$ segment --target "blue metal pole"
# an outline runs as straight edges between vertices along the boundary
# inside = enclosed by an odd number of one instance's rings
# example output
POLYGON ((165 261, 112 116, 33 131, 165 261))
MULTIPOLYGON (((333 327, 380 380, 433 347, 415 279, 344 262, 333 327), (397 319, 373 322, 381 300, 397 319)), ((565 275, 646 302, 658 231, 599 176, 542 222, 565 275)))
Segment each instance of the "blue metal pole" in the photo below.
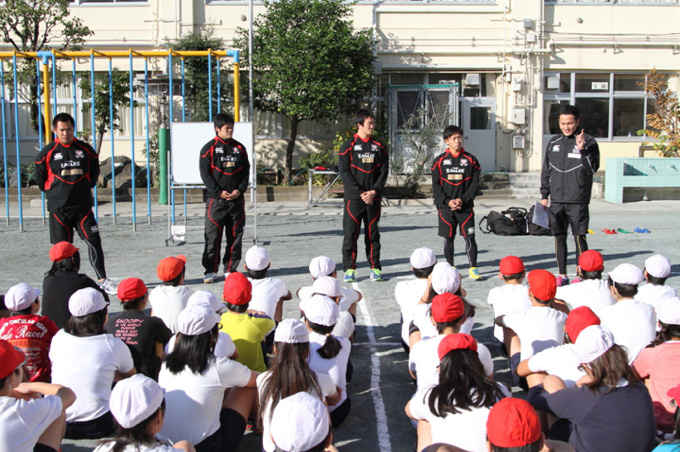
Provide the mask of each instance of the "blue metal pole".
POLYGON ((148 223, 151 224, 151 194, 150 187, 151 189, 150 170, 150 146, 149 107, 148 84, 148 59, 146 56, 144 60, 145 82, 145 111, 146 133, 146 168, 147 173, 146 177, 147 181, 147 209, 148 223))
POLYGON ((221 95, 220 70, 221 62, 219 57, 216 57, 216 76, 217 82, 216 80, 217 87, 216 85, 217 101, 217 110, 219 114, 221 111, 221 95))
MULTIPOLYGON (((169 78, 169 131, 174 117, 173 114, 173 70, 172 51, 169 54, 169 67, 168 65, 169 78)), ((175 207, 174 190, 172 190, 172 159, 168 157, 168 167, 169 175, 168 182, 170 189, 171 215, 171 222, 174 226, 175 222, 175 207)), ((172 153, 172 149, 170 149, 169 153, 172 153)))
POLYGON ((131 174, 132 178, 131 182, 132 194, 132 219, 133 231, 136 231, 136 186, 135 155, 135 145, 134 147, 135 139, 134 106, 133 72, 133 60, 132 53, 129 54, 129 85, 130 119, 130 135, 131 157, 131 174))
POLYGON ((186 122, 186 107, 185 84, 185 64, 184 57, 182 57, 181 60, 181 77, 182 83, 181 83, 182 105, 182 122, 186 122))
POLYGON ((56 70, 56 59, 53 53, 50 55, 52 62, 52 82, 53 104, 53 116, 56 116, 57 112, 57 103, 58 95, 57 97, 56 70))
POLYGON ((116 210, 115 167, 114 163, 115 153, 114 124, 113 103, 112 70, 112 61, 109 57, 109 113, 110 118, 109 124, 109 128, 111 147, 111 159, 110 163, 111 167, 111 180, 112 208, 113 224, 116 224, 116 210))
POLYGON ((212 56, 210 52, 208 55, 208 81, 209 85, 208 89, 209 93, 209 121, 213 121, 212 95, 212 56))
MULTIPOLYGON (((37 75, 36 79, 37 83, 36 88, 38 96, 40 102, 40 92, 41 94, 40 85, 41 74, 40 67, 40 60, 36 60, 36 67, 37 75)), ((41 190, 41 212, 44 225, 46 222, 46 214, 45 193, 41 190)), ((44 144, 43 141, 44 137, 43 130, 43 121, 39 118, 38 122, 39 134, 39 147, 41 150, 44 144)), ((40 115, 40 108, 38 111, 40 115)))
POLYGON ((5 112, 5 95, 4 64, 4 60, 0 60, 0 85, 1 93, 0 102, 2 125, 2 137, 3 159, 4 188, 5 196, 5 212, 7 224, 8 226, 10 223, 9 196, 9 181, 7 169, 7 134, 5 112))
POLYGON ((13 56, 13 77, 14 99, 15 134, 16 152, 16 169, 18 177, 17 179, 18 199, 19 221, 21 231, 23 232, 23 213, 21 183, 21 178, 20 147, 19 125, 18 98, 18 91, 17 80, 18 76, 17 71, 17 64, 16 53, 13 56))
MULTIPOLYGON (((94 52, 91 52, 90 70, 91 98, 91 125, 92 145, 95 150, 97 149, 96 137, 95 128, 96 124, 95 107, 95 83, 94 60, 94 52)), ((95 220, 99 221, 98 220, 98 189, 95 184, 94 191, 94 212, 95 220)))

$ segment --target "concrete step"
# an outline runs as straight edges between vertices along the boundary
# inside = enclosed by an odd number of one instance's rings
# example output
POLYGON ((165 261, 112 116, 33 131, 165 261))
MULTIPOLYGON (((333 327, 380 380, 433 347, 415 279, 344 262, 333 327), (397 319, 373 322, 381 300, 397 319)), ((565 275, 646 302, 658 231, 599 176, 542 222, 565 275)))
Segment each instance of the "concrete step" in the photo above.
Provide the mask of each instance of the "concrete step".
POLYGON ((540 180, 540 172, 526 172, 522 173, 506 173, 508 174, 508 178, 510 181, 519 180, 533 180, 535 179, 540 180))
POLYGON ((524 188, 539 189, 540 187, 540 181, 531 181, 519 180, 517 181, 513 181, 509 183, 509 186, 513 188, 523 189, 524 188))

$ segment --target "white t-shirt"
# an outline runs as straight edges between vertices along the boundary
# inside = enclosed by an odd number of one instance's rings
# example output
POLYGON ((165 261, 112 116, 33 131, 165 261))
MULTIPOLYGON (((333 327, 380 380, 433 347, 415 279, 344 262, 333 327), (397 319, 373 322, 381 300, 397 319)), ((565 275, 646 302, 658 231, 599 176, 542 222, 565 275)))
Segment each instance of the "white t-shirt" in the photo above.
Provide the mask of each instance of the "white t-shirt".
POLYGON ((164 425, 158 435, 161 440, 169 439, 172 443, 182 440, 186 440, 195 445, 212 435, 220 428, 219 418, 225 389, 233 387, 242 387, 247 385, 251 376, 251 371, 245 366, 235 361, 224 358, 217 358, 201 375, 195 374, 186 366, 179 374, 172 374, 164 362, 159 375, 159 383, 166 391, 165 396, 166 408, 164 425))
MULTIPOLYGON (((444 417, 435 416, 430 410, 428 400, 431 388, 425 391, 419 391, 412 397, 409 407, 412 416, 419 420, 427 420, 430 424, 433 443, 442 443, 452 445, 470 452, 487 452, 486 439, 486 424, 490 408, 482 407, 477 407, 470 410, 461 410, 456 414, 447 413, 444 417)), ((503 386, 498 385, 505 396, 511 396, 503 386)))
POLYGON ((414 315, 414 311, 424 293, 427 286, 427 278, 419 279, 415 278, 404 281, 401 281, 396 284, 394 294, 401 311, 402 321, 402 329, 401 327, 402 340, 409 345, 409 327, 414 315))
POLYGON ((563 344, 564 334, 564 324, 568 315, 549 307, 533 306, 524 312, 517 312, 506 315, 503 319, 503 322, 506 327, 511 329, 518 335, 521 346, 521 360, 524 360, 545 349, 563 344))
POLYGON ((310 350, 309 359, 309 367, 314 371, 318 373, 325 373, 329 375, 337 386, 342 390, 342 396, 340 401, 335 405, 328 408, 331 412, 347 399, 346 382, 346 373, 351 347, 350 341, 343 337, 335 336, 340 342, 342 347, 338 355, 330 359, 324 359, 318 354, 317 350, 325 344, 326 336, 310 331, 309 334, 310 350))
MULTIPOLYGON (((409 355, 409 369, 415 373, 417 377, 417 384, 418 390, 424 389, 435 386, 439 384, 439 370, 440 360, 438 354, 438 347, 441 341, 446 335, 437 335, 417 342, 411 349, 409 355)), ((486 375, 492 375, 494 371, 494 367, 491 355, 487 347, 478 341, 478 354, 486 375)))
POLYGON ((563 380, 567 387, 573 387, 580 378, 586 374, 577 368, 581 365, 573 350, 574 344, 564 344, 559 346, 549 348, 538 353, 531 357, 528 362, 529 369, 533 372, 545 372, 550 375, 554 375, 559 377, 563 380))
MULTIPOLYGON (((345 312, 349 310, 352 304, 358 302, 359 297, 359 293, 355 290, 350 288, 342 287, 343 296, 340 299, 339 304, 339 308, 341 312, 345 312)), ((313 294, 312 286, 306 286, 299 289, 298 293, 298 297, 302 300, 310 298, 313 294)))
MULTIPOLYGON (((494 318, 516 312, 524 312, 531 307, 531 302, 528 297, 528 290, 527 286, 519 284, 505 284, 502 286, 494 288, 489 291, 487 299, 487 303, 493 307, 494 311, 494 318)), ((494 324, 494 337, 501 342, 504 342, 503 328, 494 324)))
POLYGON ((557 288, 556 298, 566 302, 571 311, 581 306, 587 306, 597 314, 603 309, 614 304, 615 300, 611 294, 608 281, 600 279, 586 280, 579 283, 562 286, 557 288))
POLYGON ((333 335, 340 336, 349 339, 355 331, 355 325, 352 316, 349 312, 345 311, 341 311, 337 322, 332 332, 333 335))
MULTIPOLYGON (((123 452, 164 452, 181 451, 184 449, 178 449, 168 445, 159 442, 151 446, 147 445, 130 445, 126 446, 123 452)), ((115 444, 114 442, 110 442, 101 445, 96 448, 93 452, 110 452, 113 448, 115 444)))
MULTIPOLYGON (((268 400, 262 411, 263 417, 262 448, 267 452, 274 452, 276 447, 271 438, 270 434, 271 412, 270 414, 271 400, 268 400)), ((317 377, 317 381, 322 392, 321 396, 310 391, 310 394, 317 396, 325 403, 325 398, 336 394, 336 386, 335 384, 329 375, 319 372, 315 372, 317 377)), ((261 374, 257 377, 257 382, 258 394, 261 395, 262 388, 269 377, 271 371, 268 371, 261 374)))
MULTIPOLYGON (((218 337, 213 354, 217 358, 229 358, 236 352, 236 347, 229 334, 221 331, 218 332, 218 337)), ((175 346, 177 335, 175 333, 164 347, 165 354, 170 354, 175 346)))
POLYGON ((641 350, 643 349, 654 340, 656 333, 656 315, 653 307, 648 304, 629 298, 620 300, 614 305, 602 310, 599 316, 601 320, 602 327, 611 331, 614 336, 615 343, 626 348, 628 353, 629 364, 633 362, 641 350))
POLYGON ((664 299, 677 297, 677 291, 672 287, 664 285, 657 285, 648 283, 638 287, 638 292, 633 299, 652 305, 654 307, 655 311, 660 301, 664 299))
POLYGON ((285 283, 280 279, 267 277, 262 279, 254 279, 248 278, 252 284, 252 298, 249 304, 249 308, 255 310, 263 312, 272 319, 274 319, 277 304, 279 300, 287 295, 289 291, 285 283))
POLYGON ((26 401, 4 396, 0 397, 0 450, 15 452, 32 452, 41 435, 61 414, 63 407, 61 398, 55 395, 26 401))
POLYGON ((73 422, 81 422, 96 419, 109 411, 109 401, 115 372, 128 373, 133 367, 133 361, 128 346, 121 340, 110 334, 102 334, 86 337, 77 337, 67 333, 62 329, 53 337, 49 353, 49 357, 52 363, 52 382, 72 389, 77 397, 76 401, 66 410, 66 420, 73 422))
POLYGON ((195 292, 186 285, 174 286, 169 286, 161 285, 154 288, 149 294, 149 300, 152 310, 152 315, 161 318, 166 325, 173 333, 177 333, 177 319, 180 312, 186 307, 189 297, 195 292))

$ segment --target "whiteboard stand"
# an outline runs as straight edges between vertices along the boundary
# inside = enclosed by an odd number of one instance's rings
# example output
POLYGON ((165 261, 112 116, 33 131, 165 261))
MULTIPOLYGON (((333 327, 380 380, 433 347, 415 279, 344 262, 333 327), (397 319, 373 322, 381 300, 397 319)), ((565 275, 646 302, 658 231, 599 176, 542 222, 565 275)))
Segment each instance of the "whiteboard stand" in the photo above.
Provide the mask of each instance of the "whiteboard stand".
MULTIPOLYGON (((168 226, 166 244, 185 241, 187 228, 187 217, 184 218, 184 225, 177 225, 175 219, 175 200, 174 191, 189 189, 204 189, 199 168, 199 154, 201 147, 215 136, 215 130, 212 122, 173 122, 170 126, 170 155, 168 169, 168 226)), ((248 152, 248 157, 251 168, 251 182, 249 186, 251 190, 251 199, 255 198, 254 207, 254 242, 257 243, 257 209, 256 188, 252 181, 255 169, 253 138, 253 127, 251 122, 236 122, 233 135, 234 139, 243 144, 248 152)), ((186 196, 182 201, 186 206, 186 196)), ((202 229, 202 226, 194 229, 202 229)))

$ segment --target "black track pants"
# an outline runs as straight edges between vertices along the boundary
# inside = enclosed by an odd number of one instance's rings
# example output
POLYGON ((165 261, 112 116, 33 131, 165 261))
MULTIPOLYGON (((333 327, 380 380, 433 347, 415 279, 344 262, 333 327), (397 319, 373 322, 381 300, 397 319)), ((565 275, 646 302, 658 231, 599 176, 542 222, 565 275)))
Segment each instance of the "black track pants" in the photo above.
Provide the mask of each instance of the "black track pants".
POLYGON ((245 197, 241 196, 233 201, 221 199, 209 198, 206 202, 205 229, 204 233, 205 245, 202 261, 206 274, 219 272, 221 243, 223 232, 226 238, 226 245, 223 263, 225 273, 237 271, 241 259, 242 245, 242 240, 245 224, 245 197))
POLYGON ((98 226, 91 209, 84 212, 50 212, 49 218, 50 238, 51 243, 53 244, 63 241, 73 243, 73 232, 75 228, 81 239, 85 241, 88 251, 89 260, 99 280, 106 278, 105 261, 98 226))
POLYGON ((361 200, 344 200, 344 206, 343 228, 344 236, 342 249, 343 259, 343 270, 356 269, 357 243, 362 221, 364 225, 364 239, 367 259, 371 268, 381 269, 380 256, 380 242, 379 223, 381 212, 381 199, 375 198, 372 205, 368 205, 361 200))

